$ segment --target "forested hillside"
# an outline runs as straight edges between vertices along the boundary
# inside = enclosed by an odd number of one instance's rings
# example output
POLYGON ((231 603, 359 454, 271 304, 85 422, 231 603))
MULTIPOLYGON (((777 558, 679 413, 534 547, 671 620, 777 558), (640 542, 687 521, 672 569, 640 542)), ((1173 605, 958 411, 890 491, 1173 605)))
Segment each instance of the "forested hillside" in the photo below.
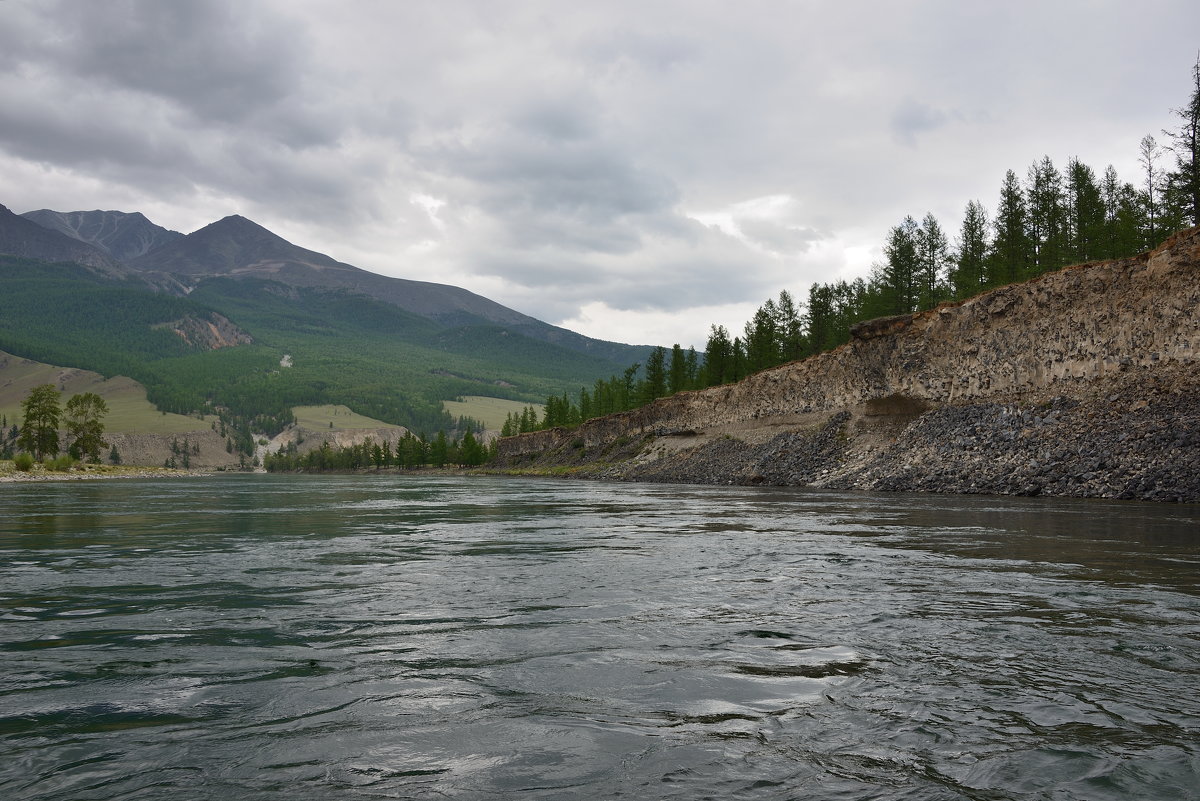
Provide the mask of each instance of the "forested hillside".
POLYGON ((292 406, 342 403, 362 414, 425 433, 457 425, 443 410, 440 402, 463 395, 485 395, 532 401, 614 370, 613 363, 494 327, 446 328, 395 306, 347 291, 292 287, 266 280, 217 278, 202 282, 187 298, 153 292, 135 280, 111 281, 81 266, 2 256, 0 260, 0 350, 44 362, 94 370, 108 376, 125 374, 145 384, 149 399, 162 410, 180 413, 219 412, 234 428, 274 433, 291 421, 292 406), (240 345, 219 348, 220 342, 198 341, 186 332, 216 328, 218 323, 235 327, 240 345))

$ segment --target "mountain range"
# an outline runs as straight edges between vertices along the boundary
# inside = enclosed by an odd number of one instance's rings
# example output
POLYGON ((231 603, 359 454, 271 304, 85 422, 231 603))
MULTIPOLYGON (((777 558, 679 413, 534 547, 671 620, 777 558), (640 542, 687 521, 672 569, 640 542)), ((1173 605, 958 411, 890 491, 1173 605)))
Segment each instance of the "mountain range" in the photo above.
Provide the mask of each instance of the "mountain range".
POLYGON ((228 216, 187 235, 162 228, 139 212, 38 210, 19 215, 0 205, 0 281, 8 289, 0 299, 0 351, 110 374, 120 370, 146 383, 151 400, 174 411, 195 411, 199 407, 235 409, 244 418, 284 420, 288 404, 343 402, 389 422, 429 429, 440 401, 471 393, 533 402, 578 389, 644 359, 650 347, 597 340, 541 321, 457 286, 382 276, 293 244, 243 216, 228 216), (287 380, 275 379, 281 358, 301 369, 285 370, 287 380))

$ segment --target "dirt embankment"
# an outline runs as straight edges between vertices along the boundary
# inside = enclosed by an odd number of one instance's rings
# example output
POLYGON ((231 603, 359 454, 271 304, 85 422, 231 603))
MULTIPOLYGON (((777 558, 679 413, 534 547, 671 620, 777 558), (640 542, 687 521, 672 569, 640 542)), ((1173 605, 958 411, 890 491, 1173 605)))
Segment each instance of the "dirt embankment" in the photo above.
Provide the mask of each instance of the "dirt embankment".
POLYGON ((550 470, 620 480, 796 485, 854 489, 1054 495, 1200 501, 1200 228, 1180 233, 1154 251, 1135 258, 1073 267, 924 313, 875 321, 856 327, 852 341, 834 351, 757 374, 737 384, 680 394, 631 412, 591 421, 572 431, 554 430, 501 440, 500 467, 512 470, 550 470))

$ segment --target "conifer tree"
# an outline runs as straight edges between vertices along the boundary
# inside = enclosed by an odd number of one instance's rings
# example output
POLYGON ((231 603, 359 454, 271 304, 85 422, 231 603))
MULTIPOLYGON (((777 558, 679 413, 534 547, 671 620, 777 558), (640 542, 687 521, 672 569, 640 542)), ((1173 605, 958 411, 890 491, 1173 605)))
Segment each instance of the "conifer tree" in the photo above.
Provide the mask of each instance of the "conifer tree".
POLYGON ((17 441, 18 447, 31 453, 41 462, 45 457, 57 455, 59 448, 59 428, 61 417, 61 410, 59 404, 60 393, 53 384, 43 384, 34 387, 22 403, 22 421, 20 434, 17 441))
POLYGON ((1153 136, 1147 134, 1139 143, 1139 162, 1143 171, 1143 186, 1141 192, 1146 211, 1145 220, 1144 244, 1146 248, 1152 248, 1160 242, 1159 218, 1160 216, 1158 192, 1162 177, 1158 168, 1160 150, 1153 136))
POLYGON ((773 299, 768 299, 756 312, 753 318, 744 325, 744 343, 747 372, 753 372, 773 366, 779 362, 777 347, 778 339, 776 327, 777 310, 773 299))
POLYGON ((987 255, 990 247, 989 226, 986 210, 980 202, 973 200, 967 204, 956 244, 950 280, 954 296, 959 299, 970 297, 982 290, 989 283, 987 272, 987 255))
POLYGON ((1061 267, 1065 263, 1066 241, 1066 223, 1065 200, 1061 174, 1048 156, 1030 166, 1028 173, 1027 201, 1028 215, 1028 233, 1031 246, 1032 258, 1028 271, 1028 275, 1038 275, 1061 267))
POLYGON ((680 345, 675 343, 672 348, 667 374, 667 394, 672 395, 688 388, 686 356, 680 345))
POLYGON ((925 215, 915 237, 916 251, 916 266, 914 279, 918 293, 917 304, 919 309, 931 309, 946 298, 945 284, 949 253, 948 241, 935 216, 930 212, 925 215))
POLYGON ((722 325, 712 325, 710 331, 705 350, 704 382, 706 386, 714 386, 726 383, 733 380, 733 344, 729 337, 727 329, 722 325))
POLYGON ((911 216, 906 216, 901 224, 890 229, 884 248, 886 263, 877 266, 873 280, 881 294, 886 314, 905 314, 916 311, 919 294, 917 282, 917 241, 918 225, 911 216))
POLYGON ((639 387, 637 398, 638 402, 642 404, 648 403, 665 395, 667 386, 666 376, 665 349, 660 346, 652 350, 646 361, 644 378, 639 387))
POLYGON ((1093 170, 1077 158, 1071 158, 1068 162, 1066 177, 1068 214, 1068 262, 1081 263, 1102 257, 1104 236, 1105 208, 1101 192, 1093 170))
POLYGON ((803 329, 800 312, 791 294, 786 289, 781 291, 775 304, 776 316, 777 353, 780 361, 785 362, 800 359, 804 354, 804 344, 803 329))
POLYGON ((1170 149, 1175 159, 1175 169, 1168 177, 1167 201, 1169 206, 1177 210, 1180 221, 1185 225, 1200 225, 1200 56, 1198 56, 1192 72, 1191 96, 1185 105, 1173 111, 1181 123, 1176 130, 1167 132, 1171 139, 1170 149))
POLYGON ((1008 169, 1005 176, 994 222, 994 235, 988 273, 990 285, 997 286, 1020 281, 1025 277, 1031 262, 1031 249, 1026 227, 1027 217, 1025 194, 1014 172, 1008 169))

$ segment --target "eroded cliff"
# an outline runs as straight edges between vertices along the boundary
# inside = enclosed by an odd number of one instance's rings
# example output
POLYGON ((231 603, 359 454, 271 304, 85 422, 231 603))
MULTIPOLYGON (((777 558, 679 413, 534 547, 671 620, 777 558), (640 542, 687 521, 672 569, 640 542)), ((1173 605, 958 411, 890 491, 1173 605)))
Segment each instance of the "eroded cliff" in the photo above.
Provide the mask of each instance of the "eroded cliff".
POLYGON ((920 314, 873 321, 857 326, 850 342, 829 353, 759 373, 735 384, 675 395, 635 411, 590 421, 572 431, 558 429, 500 440, 498 464, 509 469, 562 467, 580 475, 629 480, 806 485, 835 488, 1072 495, 1200 501, 1200 228, 1176 235, 1154 251, 1131 259, 1079 265, 920 314))

